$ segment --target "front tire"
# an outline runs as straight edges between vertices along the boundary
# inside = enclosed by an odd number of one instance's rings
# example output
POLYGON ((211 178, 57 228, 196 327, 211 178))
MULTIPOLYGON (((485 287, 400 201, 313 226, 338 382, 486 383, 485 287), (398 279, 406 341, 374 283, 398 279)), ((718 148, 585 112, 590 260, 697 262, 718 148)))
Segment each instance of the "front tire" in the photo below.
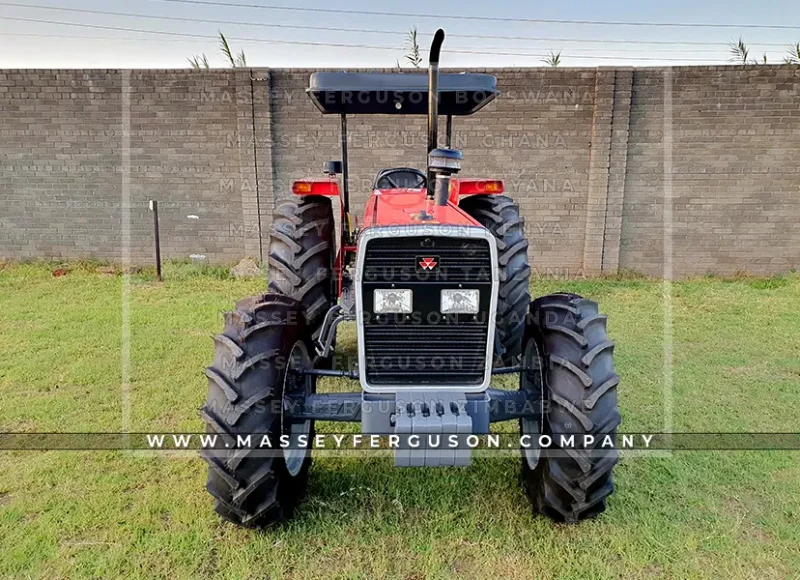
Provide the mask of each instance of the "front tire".
MULTIPOLYGON (((552 447, 542 450, 537 462, 523 452, 523 482, 534 510, 560 522, 575 522, 596 516, 606 509, 606 501, 614 489, 612 471, 619 458, 616 448, 603 448, 600 444, 605 434, 616 438, 616 430, 621 420, 618 409, 616 387, 620 381, 613 368, 613 341, 607 340, 606 317, 599 314, 597 304, 574 294, 559 293, 538 298, 532 303, 528 340, 533 341, 541 359, 545 408, 541 424, 542 434, 552 437, 552 447), (562 447, 561 435, 574 435, 576 442, 582 442, 585 435, 594 435, 595 445, 588 448, 562 447)), ((521 431, 525 432, 526 424, 521 421, 521 431)))
MULTIPOLYGON (((304 390, 306 395, 314 389, 309 376, 301 385, 287 369, 293 365, 310 365, 306 345, 306 327, 300 304, 290 298, 275 293, 239 300, 234 311, 226 313, 224 333, 215 337, 215 363, 205 371, 209 381, 207 402, 199 412, 207 426, 206 433, 218 435, 219 447, 200 451, 209 466, 206 488, 215 499, 215 509, 224 519, 246 527, 261 527, 281 522, 290 517, 306 489, 311 460, 310 453, 263 451, 256 445, 266 433, 276 447, 281 434, 295 434, 296 427, 283 420, 284 396, 289 391, 304 390), (236 449, 237 435, 253 434, 252 447, 236 449), (223 440, 232 448, 221 448, 223 440)), ((313 422, 299 425, 301 430, 313 437, 313 422)))

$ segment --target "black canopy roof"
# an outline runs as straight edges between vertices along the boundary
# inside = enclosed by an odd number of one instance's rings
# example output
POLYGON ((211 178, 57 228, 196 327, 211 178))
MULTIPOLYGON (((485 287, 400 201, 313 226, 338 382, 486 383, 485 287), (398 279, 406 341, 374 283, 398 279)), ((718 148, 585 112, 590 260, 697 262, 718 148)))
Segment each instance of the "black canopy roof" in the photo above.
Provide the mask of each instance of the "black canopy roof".
MULTIPOLYGON (((424 74, 382 73, 318 72, 311 75, 307 92, 318 109, 323 113, 427 115, 428 110, 428 76, 424 74)), ((475 113, 499 94, 494 76, 485 74, 439 74, 439 115, 469 115, 475 113)))

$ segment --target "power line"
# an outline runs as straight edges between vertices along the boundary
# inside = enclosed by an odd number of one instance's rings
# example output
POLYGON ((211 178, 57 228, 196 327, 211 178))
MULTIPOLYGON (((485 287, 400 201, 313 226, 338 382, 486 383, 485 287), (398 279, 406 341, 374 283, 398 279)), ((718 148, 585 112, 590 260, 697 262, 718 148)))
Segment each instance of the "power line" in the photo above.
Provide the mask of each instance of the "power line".
POLYGON ((153 42, 162 42, 191 43, 195 41, 189 39, 150 38, 146 38, 99 36, 74 35, 54 34, 20 33, 15 33, 3 32, 0 38, 0 40, 5 37, 20 37, 41 38, 46 39, 50 38, 69 39, 92 40, 112 41, 153 42))
POLYGON ((421 13, 407 13, 355 10, 295 7, 253 4, 220 2, 212 0, 149 0, 160 2, 259 9, 302 12, 378 16, 433 19, 440 20, 461 20, 558 24, 649 27, 664 27, 750 29, 800 30, 800 26, 753 24, 688 23, 662 22, 663 23, 628 21, 598 21, 524 18, 516 17, 482 16, 421 13))
MULTIPOLYGON (((158 35, 169 36, 176 36, 190 38, 219 40, 219 36, 213 35, 162 31, 94 24, 79 23, 19 17, 0 16, 0 20, 5 20, 58 25, 104 30, 108 30, 158 35)), ((301 45, 373 49, 394 50, 400 50, 396 47, 378 46, 359 44, 327 43, 293 41, 277 40, 260 38, 228 37, 228 39, 252 42, 279 44, 301 45)))
MULTIPOLYGON (((6 20, 69 26, 94 29, 107 30, 192 38, 218 40, 218 36, 168 31, 161 31, 124 27, 68 22, 40 19, 0 16, 0 20, 6 20)), ((261 43, 343 48, 359 48, 364 49, 397 51, 402 49, 398 47, 358 44, 302 41, 292 41, 260 38, 228 37, 232 40, 261 43)), ((461 49, 449 49, 448 53, 499 56, 510 56, 540 58, 546 58, 548 54, 512 52, 511 51, 495 52, 461 49)), ((701 62, 707 62, 715 60, 710 58, 702 59, 680 58, 632 57, 624 57, 628 60, 646 61, 701 62)), ((621 58, 616 56, 596 55, 578 55, 562 54, 563 58, 586 59, 601 59, 605 60, 621 58)))
MULTIPOLYGON (((51 6, 36 5, 36 6, 19 3, 7 2, 0 2, 0 6, 31 8, 76 13, 115 16, 130 18, 137 18, 198 23, 210 23, 218 25, 251 26, 284 29, 306 30, 332 32, 348 32, 406 36, 407 32, 401 31, 349 28, 281 24, 244 21, 236 21, 213 19, 155 15, 51 6)), ((518 37, 522 39, 543 42, 608 42, 603 40, 575 39, 553 39, 530 37, 518 37)), ((483 35, 465 35, 454 34, 450 37, 463 38, 477 38, 498 40, 497 36, 483 35)), ((659 52, 685 52, 695 54, 699 52, 695 49, 659 49, 659 52)), ((475 47, 485 50, 508 50, 508 47, 475 47)), ((523 49, 536 50, 549 50, 553 47, 518 47, 523 49)), ((718 47, 717 51, 728 49, 720 43, 702 43, 706 45, 712 45, 718 47)), ((623 49, 615 49, 615 52, 625 51, 640 52, 642 49, 627 48, 623 49)), ((631 43, 649 43, 649 41, 627 41, 631 43)), ((593 50, 591 49, 569 48, 572 50, 593 50)), ((755 44, 767 46, 767 42, 755 44)), ((774 46, 784 46, 775 42, 774 46)))
MULTIPOLYGON (((149 15, 97 10, 35 5, 6 2, 0 2, 0 6, 19 7, 81 13, 178 21, 249 26, 296 30, 327 31, 406 36, 407 31, 302 25, 297 25, 243 21, 232 21, 171 16, 149 15)), ((454 38, 505 40, 519 40, 545 42, 558 42, 604 44, 662 45, 671 46, 679 45, 694 46, 706 46, 719 47, 721 42, 697 41, 669 41, 569 38, 557 37, 545 37, 504 35, 500 37, 495 35, 462 34, 454 33, 447 36, 454 38)), ((752 45, 765 46, 784 47, 786 43, 756 42, 752 45)), ((424 32, 419 36, 427 36, 424 32)))
MULTIPOLYGON (((46 39, 51 38, 85 40, 116 41, 141 42, 160 42, 191 43, 195 42, 190 38, 184 39, 160 38, 124 37, 100 36, 29 33, 13 33, 3 32, 0 41, 4 37, 18 37, 39 38, 46 39)), ((612 52, 642 52, 641 49, 613 49, 612 52)), ((497 47, 476 47, 486 51, 499 50, 506 50, 505 48, 497 47)), ((550 51, 552 47, 521 47, 531 50, 541 50, 550 51)), ((584 48, 569 48, 570 51, 587 51, 596 52, 592 49, 584 48)), ((617 58, 621 59, 628 58, 625 56, 607 55, 606 58, 617 58)), ((225 36, 231 40, 249 40, 236 37, 225 36)), ((210 39, 220 39, 217 37, 208 35, 203 37, 210 39)), ((493 52, 486 52, 487 55, 494 54, 498 54, 493 52)), ((697 53, 694 51, 688 50, 684 52, 697 53)), ((724 48, 719 51, 729 50, 724 48)), ((560 51, 554 50, 555 54, 560 51)), ((728 57, 727 53, 724 58, 728 57)), ((656 52, 664 52, 660 50, 656 52)), ((710 52, 707 54, 715 54, 710 52)))

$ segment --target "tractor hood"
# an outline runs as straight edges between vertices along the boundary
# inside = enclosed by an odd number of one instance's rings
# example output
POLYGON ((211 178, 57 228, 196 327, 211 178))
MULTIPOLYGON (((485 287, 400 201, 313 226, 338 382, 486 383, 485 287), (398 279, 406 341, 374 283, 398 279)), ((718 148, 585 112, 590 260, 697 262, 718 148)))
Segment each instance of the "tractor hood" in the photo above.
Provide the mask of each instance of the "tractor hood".
POLYGON ((442 206, 435 206, 426 199, 427 189, 400 189, 384 190, 376 189, 367 204, 363 223, 364 227, 377 226, 451 225, 458 226, 481 226, 452 202, 442 206))

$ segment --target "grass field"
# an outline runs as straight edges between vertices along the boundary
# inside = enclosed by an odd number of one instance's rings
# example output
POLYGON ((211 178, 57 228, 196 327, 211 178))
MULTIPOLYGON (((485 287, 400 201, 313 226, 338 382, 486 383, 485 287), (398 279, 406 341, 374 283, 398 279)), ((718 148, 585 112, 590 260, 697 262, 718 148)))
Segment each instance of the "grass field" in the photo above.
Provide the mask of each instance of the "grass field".
MULTIPOLYGON (((519 462, 516 458, 480 459, 467 469, 395 470, 390 459, 322 458, 313 465, 310 495, 297 518, 281 529, 263 532, 240 530, 219 521, 204 490, 205 465, 196 458, 138 457, 126 452, 0 452, 0 577, 69 578, 154 577, 185 578, 490 578, 800 578, 800 453, 788 452, 685 452, 666 457, 624 457, 616 472, 618 487, 607 512, 594 521, 567 527, 533 515, 518 483, 519 462)), ((121 276, 97 273, 92 265, 73 265, 65 276, 54 277, 48 265, 10 265, 0 270, 0 431, 118 431, 121 427, 121 276)), ((674 350, 672 421, 674 431, 799 431, 800 418, 800 277, 795 274, 770 279, 702 279, 673 286, 674 350)), ((206 386, 202 371, 212 357, 211 335, 221 329, 221 313, 240 297, 263 290, 263 280, 229 280, 218 271, 171 265, 162 284, 141 273, 131 279, 131 430, 197 432, 203 427, 196 411, 204 401, 206 386)), ((609 316, 609 332, 615 340, 624 432, 662 431, 665 423, 663 348, 664 312, 661 283, 636 279, 616 281, 534 282, 534 295, 565 288, 596 298, 609 316)), ((347 328, 339 341, 344 350, 355 352, 355 329, 347 328)), ((319 390, 344 389, 342 382, 326 381, 319 390)))

